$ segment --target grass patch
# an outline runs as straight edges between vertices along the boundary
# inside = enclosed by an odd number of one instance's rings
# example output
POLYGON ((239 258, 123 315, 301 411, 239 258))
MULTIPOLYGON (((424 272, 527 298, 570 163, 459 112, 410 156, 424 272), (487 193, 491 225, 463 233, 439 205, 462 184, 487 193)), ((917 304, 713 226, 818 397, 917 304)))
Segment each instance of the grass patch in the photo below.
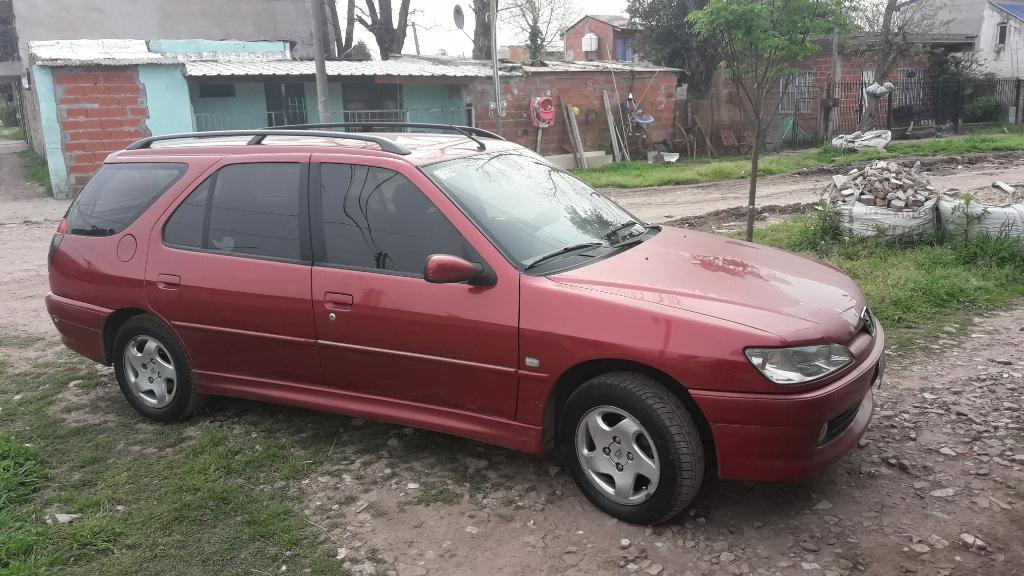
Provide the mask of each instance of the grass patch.
POLYGON ((282 441, 253 438, 248 432, 211 424, 200 426, 197 434, 183 425, 157 425, 118 412, 102 424, 80 426, 63 423, 51 408, 71 380, 82 380, 85 387, 105 386, 111 395, 118 391, 89 365, 69 355, 0 379, 0 405, 4 406, 0 433, 0 575, 27 574, 243 574, 278 573, 286 563, 289 573, 346 573, 330 552, 318 543, 319 533, 296 512, 301 494, 280 484, 304 474, 313 457, 302 448, 282 441), (54 511, 81 515, 69 524, 49 524, 44 520, 54 511))
POLYGON ((435 504, 452 505, 458 504, 462 500, 462 495, 458 492, 444 485, 429 484, 420 487, 413 500, 415 504, 426 506, 435 504))
POLYGON ((937 237, 899 243, 863 238, 844 240, 839 238, 828 213, 817 213, 755 230, 755 241, 784 249, 806 253, 831 262, 857 281, 885 329, 890 347, 913 348, 931 342, 943 327, 967 321, 978 313, 1001 307, 1024 295, 1024 250, 1016 239, 1000 237, 978 237, 966 245, 962 241, 937 237))
MULTIPOLYGON (((987 152, 1024 150, 1024 135, 998 132, 935 140, 894 142, 884 151, 846 152, 828 145, 814 151, 780 153, 763 156, 759 163, 759 175, 772 175, 821 166, 843 166, 862 161, 910 156, 956 155, 974 152, 987 152)), ((652 186, 693 184, 750 177, 750 160, 746 156, 727 159, 690 161, 674 165, 653 165, 643 162, 613 163, 594 169, 576 170, 574 174, 593 187, 631 188, 652 186)))
POLYGON ((26 181, 35 183, 41 186, 48 194, 52 194, 52 188, 47 161, 29 147, 19 153, 23 161, 24 177, 26 181))
POLYGON ((20 127, 7 127, 3 128, 0 128, 0 138, 6 139, 17 140, 24 140, 24 133, 20 127))

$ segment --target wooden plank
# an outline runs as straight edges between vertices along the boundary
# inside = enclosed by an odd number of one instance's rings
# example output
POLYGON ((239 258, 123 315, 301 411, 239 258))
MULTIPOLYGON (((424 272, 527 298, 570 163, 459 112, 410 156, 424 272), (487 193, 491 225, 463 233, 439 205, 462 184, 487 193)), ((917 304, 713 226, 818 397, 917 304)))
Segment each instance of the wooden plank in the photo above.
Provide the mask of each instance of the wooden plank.
POLYGON ((602 90, 603 100, 606 112, 606 118, 609 130, 609 135, 611 140, 614 160, 618 162, 622 160, 622 154, 619 147, 619 143, 615 126, 615 122, 611 111, 609 96, 607 90, 602 90))
POLYGON ((569 115, 576 144, 579 156, 579 168, 588 168, 581 136, 578 127, 575 114, 573 112, 572 105, 569 105, 569 115))
POLYGON ((573 155, 577 167, 583 167, 583 160, 582 155, 576 141, 576 137, 573 129, 574 123, 574 117, 571 105, 562 103, 562 111, 567 133, 569 137, 570 145, 570 150, 573 155))

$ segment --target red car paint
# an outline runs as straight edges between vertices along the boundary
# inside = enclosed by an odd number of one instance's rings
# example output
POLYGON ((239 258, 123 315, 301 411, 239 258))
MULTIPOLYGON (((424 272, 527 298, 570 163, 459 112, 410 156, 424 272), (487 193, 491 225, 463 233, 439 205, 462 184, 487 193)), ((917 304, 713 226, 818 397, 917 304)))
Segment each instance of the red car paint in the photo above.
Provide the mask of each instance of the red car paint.
MULTIPOLYGON (((852 280, 830 266, 780 250, 669 227, 636 247, 582 267, 545 276, 525 274, 512 264, 417 166, 479 153, 476 144, 459 137, 402 134, 389 136, 413 152, 405 157, 378 151, 374 146, 316 138, 255 146, 201 143, 120 152, 106 162, 174 162, 187 164, 189 170, 124 231, 104 238, 57 232, 51 257, 48 310, 66 346, 100 363, 110 364, 112 332, 124 318, 143 311, 158 317, 174 331, 187 351, 200 392, 275 402, 427 428, 541 454, 555 426, 562 385, 604 369, 638 369, 656 376, 684 396, 714 449, 721 478, 778 481, 810 475, 841 457, 863 435, 871 416, 871 387, 881 372, 884 336, 865 332, 861 319, 866 299, 852 280), (162 226, 191 190, 221 166, 239 162, 354 163, 388 168, 402 174, 422 190, 494 272, 494 285, 436 284, 418 278, 182 250, 163 244, 162 226), (846 344, 856 361, 823 381, 784 387, 769 382, 745 358, 744 348, 826 343, 846 344), (862 404, 849 428, 823 446, 817 443, 822 424, 862 404)), ((514 144, 488 141, 488 151, 520 148, 514 144)))

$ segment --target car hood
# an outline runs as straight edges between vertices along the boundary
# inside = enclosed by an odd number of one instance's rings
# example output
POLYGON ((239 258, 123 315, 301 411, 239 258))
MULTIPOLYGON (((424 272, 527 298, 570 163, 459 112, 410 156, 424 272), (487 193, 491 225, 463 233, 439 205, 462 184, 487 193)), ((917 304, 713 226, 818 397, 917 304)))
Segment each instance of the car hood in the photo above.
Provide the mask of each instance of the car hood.
POLYGON ((579 268, 549 276, 551 280, 567 285, 609 293, 714 317, 777 335, 792 344, 825 340, 846 343, 862 328, 861 316, 866 300, 855 282, 836 268, 826 263, 780 250, 710 234, 666 227, 649 240, 613 256, 579 268))

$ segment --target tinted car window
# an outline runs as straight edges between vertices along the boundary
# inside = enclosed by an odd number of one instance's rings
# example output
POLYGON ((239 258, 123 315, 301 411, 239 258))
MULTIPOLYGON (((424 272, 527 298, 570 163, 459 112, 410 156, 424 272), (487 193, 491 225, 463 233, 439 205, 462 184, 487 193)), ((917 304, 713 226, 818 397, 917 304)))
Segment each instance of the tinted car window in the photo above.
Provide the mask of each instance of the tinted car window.
POLYGON ((228 166, 220 170, 192 192, 169 219, 164 230, 164 239, 168 244, 231 253, 295 260, 300 259, 299 226, 299 199, 304 165, 296 163, 253 163, 228 166))
POLYGON ((87 184, 70 207, 66 217, 70 234, 106 236, 120 233, 132 223, 186 172, 188 166, 181 164, 159 163, 104 164, 87 184))
POLYGON ((323 233, 322 262, 344 266, 422 275, 426 259, 431 254, 451 254, 472 260, 471 251, 458 232, 416 185, 399 173, 384 168, 338 164, 323 164, 321 170, 323 233))
POLYGON ((203 248, 203 233, 209 190, 214 179, 211 177, 206 180, 188 196, 184 202, 180 204, 165 226, 164 231, 164 238, 167 243, 186 247, 203 248))

